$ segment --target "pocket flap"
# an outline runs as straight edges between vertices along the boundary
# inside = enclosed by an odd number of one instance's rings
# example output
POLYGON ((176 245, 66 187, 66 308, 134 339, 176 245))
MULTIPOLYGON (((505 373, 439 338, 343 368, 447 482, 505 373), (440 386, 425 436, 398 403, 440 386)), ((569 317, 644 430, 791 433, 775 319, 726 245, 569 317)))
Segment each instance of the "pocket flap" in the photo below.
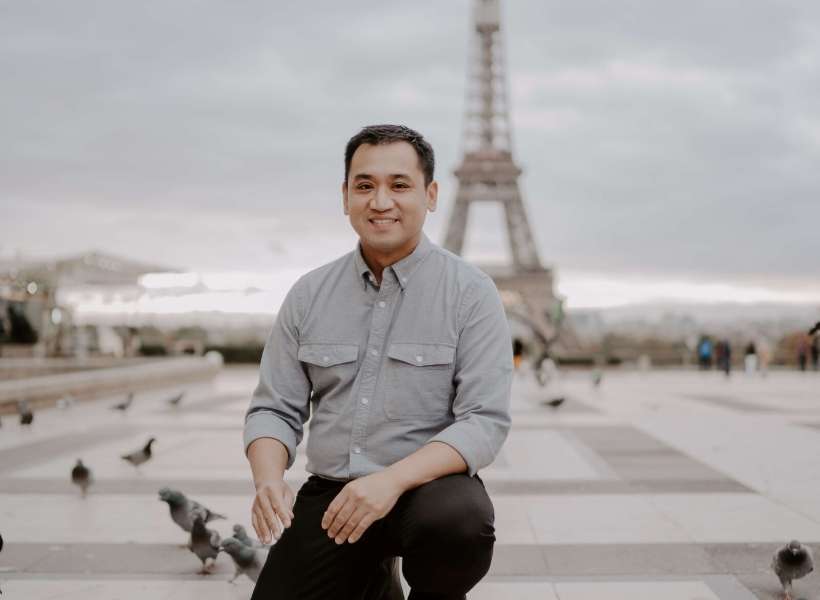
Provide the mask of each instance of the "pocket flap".
POLYGON ((319 366, 326 367, 354 361, 358 359, 358 344, 337 344, 309 343, 298 346, 297 360, 319 366))
POLYGON ((403 343, 393 343, 389 345, 388 356, 394 359, 410 364, 418 366, 443 365, 452 363, 455 352, 455 347, 445 345, 437 344, 403 343))

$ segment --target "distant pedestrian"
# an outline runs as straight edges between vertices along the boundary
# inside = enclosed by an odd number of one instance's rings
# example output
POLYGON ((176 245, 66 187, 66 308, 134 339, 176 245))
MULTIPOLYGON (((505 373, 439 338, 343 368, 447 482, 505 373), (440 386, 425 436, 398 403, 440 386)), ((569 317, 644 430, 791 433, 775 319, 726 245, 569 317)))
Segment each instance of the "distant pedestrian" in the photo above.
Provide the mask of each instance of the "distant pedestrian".
POLYGON ((768 340, 764 337, 759 337, 756 343, 758 358, 758 364, 761 375, 764 377, 768 374, 768 369, 771 362, 772 354, 771 346, 768 340))
POLYGON ((808 336, 804 335, 801 335, 798 341, 797 350, 798 359, 798 363, 800 371, 805 371, 807 366, 809 349, 809 343, 808 336))
POLYGON ((698 359, 701 370, 706 370, 711 368, 712 364, 712 359, 713 347, 712 342, 709 338, 704 336, 698 344, 698 359))
POLYGON ((813 370, 817 371, 819 366, 820 360, 820 334, 815 334, 812 338, 810 346, 810 350, 811 362, 813 370))
POLYGON ((745 369, 746 373, 752 373, 756 371, 758 362, 757 351, 754 342, 750 342, 746 347, 744 359, 745 369))
POLYGON ((716 364, 717 368, 723 371, 727 377, 730 375, 731 369, 731 346, 728 339, 724 338, 717 343, 715 348, 716 360, 716 364))
POLYGON ((515 337, 512 342, 513 346, 513 362, 515 370, 518 371, 522 361, 524 344, 520 339, 521 338, 515 337))

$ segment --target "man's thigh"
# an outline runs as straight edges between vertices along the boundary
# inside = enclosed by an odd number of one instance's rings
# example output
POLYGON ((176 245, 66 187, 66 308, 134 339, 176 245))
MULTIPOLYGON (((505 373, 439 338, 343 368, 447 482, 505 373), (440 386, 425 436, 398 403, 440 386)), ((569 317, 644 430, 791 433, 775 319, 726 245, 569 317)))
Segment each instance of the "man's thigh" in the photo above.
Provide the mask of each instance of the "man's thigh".
POLYGON ((291 524, 271 549, 253 593, 252 600, 306 600, 336 598, 341 600, 358 599, 363 596, 365 589, 373 585, 373 578, 379 576, 379 565, 384 556, 381 551, 379 522, 373 524, 357 542, 338 545, 321 526, 322 517, 329 504, 344 486, 344 482, 331 482, 313 477, 300 488, 293 507, 294 517, 291 524))
POLYGON ((464 472, 438 478, 411 490, 402 495, 394 508, 385 519, 383 535, 385 551, 403 557, 402 570, 405 578, 418 597, 425 597, 424 592, 437 597, 460 598, 486 574, 491 562, 495 539, 494 507, 479 477, 470 477, 464 472))

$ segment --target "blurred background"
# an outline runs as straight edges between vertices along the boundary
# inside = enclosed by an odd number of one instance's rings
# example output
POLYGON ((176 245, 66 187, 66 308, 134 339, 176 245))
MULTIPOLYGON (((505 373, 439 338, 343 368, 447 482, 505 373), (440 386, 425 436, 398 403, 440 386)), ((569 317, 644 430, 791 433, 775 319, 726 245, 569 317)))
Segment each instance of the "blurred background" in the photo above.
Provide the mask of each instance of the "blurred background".
MULTIPOLYGON (((3 3, 0 24, 0 127, 3 132, 0 166, 0 356, 150 355, 220 351, 228 360, 255 361, 284 294, 299 275, 354 248, 356 237, 340 209, 344 144, 363 124, 403 123, 423 133, 436 149, 441 208, 427 217, 427 235, 442 245, 458 184, 453 171, 462 161, 471 65, 471 2, 391 4, 361 2, 271 3, 3 3)), ((572 347, 555 353, 558 362, 619 364, 645 354, 656 364, 693 365, 701 337, 728 338, 740 350, 755 339, 771 347, 773 364, 797 366, 801 332, 820 317, 820 169, 820 7, 801 2, 559 2, 520 0, 502 5, 504 61, 514 162, 523 170, 518 182, 540 260, 550 273, 572 347)), ((472 205, 462 252, 467 259, 485 264, 510 262, 510 253, 501 204, 472 205)))

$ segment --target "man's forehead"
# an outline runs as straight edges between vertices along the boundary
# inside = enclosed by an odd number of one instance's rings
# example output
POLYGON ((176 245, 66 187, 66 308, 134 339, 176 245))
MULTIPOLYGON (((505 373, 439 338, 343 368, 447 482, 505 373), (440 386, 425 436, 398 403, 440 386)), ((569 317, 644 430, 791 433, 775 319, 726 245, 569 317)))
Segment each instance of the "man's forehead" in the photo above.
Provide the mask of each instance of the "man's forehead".
POLYGON ((370 144, 363 144, 357 148, 351 160, 350 175, 352 179, 384 177, 413 177, 423 176, 419 158, 414 148, 408 142, 401 141, 376 145, 370 144))

